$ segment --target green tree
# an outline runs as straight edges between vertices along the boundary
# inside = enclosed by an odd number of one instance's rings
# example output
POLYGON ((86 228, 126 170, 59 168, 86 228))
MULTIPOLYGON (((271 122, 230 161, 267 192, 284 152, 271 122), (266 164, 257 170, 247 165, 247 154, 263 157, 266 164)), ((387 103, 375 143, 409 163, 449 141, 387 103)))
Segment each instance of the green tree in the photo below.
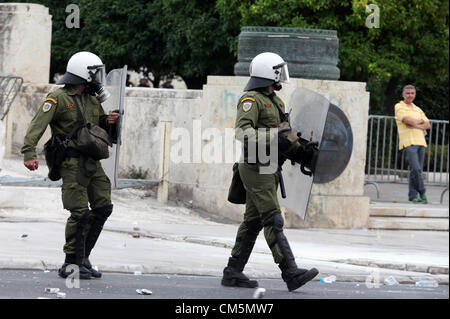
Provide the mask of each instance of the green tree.
MULTIPOLYGON (((350 0, 330 1, 308 0, 303 1, 289 0, 241 0, 217 0, 223 9, 226 2, 235 7, 241 17, 241 25, 256 26, 273 26, 330 29, 338 30, 340 45, 338 66, 341 71, 341 80, 368 82, 368 88, 371 92, 371 111, 375 113, 392 114, 394 105, 401 97, 401 89, 405 84, 413 83, 420 87, 423 93, 431 94, 435 98, 428 98, 432 112, 441 118, 448 117, 448 65, 449 57, 448 42, 449 38, 448 19, 449 1, 429 0, 400 0, 396 1, 384 0, 350 0), (365 7, 370 3, 378 5, 380 12, 380 28, 366 28, 366 21, 368 14, 365 7)), ((232 42, 231 47, 236 47, 232 42)))
POLYGON ((190 89, 201 89, 206 82, 207 75, 232 74, 236 57, 229 53, 229 36, 226 29, 221 26, 228 23, 223 21, 216 9, 215 1, 189 0, 156 0, 152 1, 140 0, 98 0, 94 1, 84 0, 29 0, 25 2, 39 3, 49 7, 53 20, 51 78, 56 72, 64 73, 69 57, 78 51, 85 50, 98 54, 109 69, 127 64, 131 69, 153 74, 153 84, 157 88, 162 75, 179 74, 190 89), (64 23, 69 13, 65 12, 67 5, 72 3, 77 4, 80 9, 81 28, 68 29, 64 23))
POLYGON ((153 1, 151 7, 155 14, 150 23, 161 31, 166 41, 166 45, 161 53, 162 62, 172 65, 172 71, 181 76, 189 88, 201 89, 206 82, 207 75, 232 75, 235 58, 229 51, 229 36, 226 29, 222 25, 228 23, 222 19, 217 10, 214 1, 194 0, 163 0, 161 1, 153 1))

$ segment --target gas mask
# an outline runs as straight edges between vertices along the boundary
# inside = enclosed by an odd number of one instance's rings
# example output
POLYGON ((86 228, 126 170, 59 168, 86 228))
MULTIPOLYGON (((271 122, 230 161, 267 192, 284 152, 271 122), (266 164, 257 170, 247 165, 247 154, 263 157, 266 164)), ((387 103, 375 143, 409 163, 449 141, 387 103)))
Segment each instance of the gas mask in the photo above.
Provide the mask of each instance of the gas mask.
POLYGON ((87 83, 86 87, 85 92, 91 95, 96 97, 99 102, 102 103, 106 101, 111 95, 107 89, 102 86, 106 81, 105 69, 104 65, 95 65, 93 66, 89 66, 88 68, 91 81, 87 83))
POLYGON ((277 82, 273 84, 273 87, 275 91, 280 91, 282 89, 282 85, 279 83, 281 82, 277 82))

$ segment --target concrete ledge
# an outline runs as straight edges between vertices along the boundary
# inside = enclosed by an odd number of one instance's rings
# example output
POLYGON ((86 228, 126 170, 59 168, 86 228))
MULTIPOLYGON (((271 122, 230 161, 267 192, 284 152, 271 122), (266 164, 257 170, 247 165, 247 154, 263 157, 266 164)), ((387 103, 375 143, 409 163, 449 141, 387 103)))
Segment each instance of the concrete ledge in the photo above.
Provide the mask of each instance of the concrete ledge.
POLYGON ((369 217, 368 228, 371 229, 382 229, 405 230, 430 230, 449 231, 449 220, 447 219, 434 218, 396 217, 369 217))
POLYGON ((413 217, 436 218, 449 218, 449 212, 448 208, 429 208, 425 206, 419 208, 397 207, 375 207, 371 206, 370 211, 370 216, 379 216, 386 217, 390 216, 395 217, 413 217))

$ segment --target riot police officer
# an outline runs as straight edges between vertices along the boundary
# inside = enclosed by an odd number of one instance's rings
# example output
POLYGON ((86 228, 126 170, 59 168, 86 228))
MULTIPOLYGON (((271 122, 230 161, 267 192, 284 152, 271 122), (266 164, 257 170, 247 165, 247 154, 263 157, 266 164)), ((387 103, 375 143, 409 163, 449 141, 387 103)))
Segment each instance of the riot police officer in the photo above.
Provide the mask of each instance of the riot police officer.
POLYGON ((78 266, 81 279, 89 279, 93 277, 101 277, 101 273, 92 268, 89 256, 96 243, 104 224, 112 212, 113 206, 111 202, 111 183, 102 168, 100 161, 92 159, 89 154, 81 153, 77 150, 77 141, 75 135, 80 123, 78 114, 80 109, 86 122, 92 123, 101 127, 107 132, 115 132, 115 127, 119 114, 111 112, 106 115, 101 104, 111 95, 102 85, 105 78, 105 67, 98 55, 88 52, 78 52, 69 59, 66 72, 57 83, 65 85, 48 94, 44 102, 37 112, 28 128, 21 151, 24 155, 24 165, 30 170, 36 170, 39 165, 36 154, 36 146, 49 124, 51 128, 52 138, 46 145, 58 142, 59 156, 61 163, 51 167, 47 161, 50 170, 49 177, 54 180, 62 178, 62 200, 64 208, 70 211, 65 230, 65 243, 64 247, 65 261, 57 274, 65 279, 70 273, 65 269, 72 263, 78 266))
MULTIPOLYGON (((249 152, 249 144, 251 139, 248 135, 240 137, 236 132, 236 137, 244 144, 244 161, 239 163, 238 170, 246 192, 244 220, 238 230, 235 244, 232 250, 228 263, 223 272, 222 285, 253 288, 258 286, 257 281, 249 279, 243 272, 259 233, 263 228, 265 238, 275 261, 281 270, 282 277, 290 291, 295 290, 314 278, 318 273, 317 269, 301 269, 297 267, 293 253, 283 232, 283 219, 277 197, 277 189, 280 179, 280 170, 275 170, 272 174, 261 173, 261 169, 265 164, 261 163, 258 158, 252 161, 252 157, 249 152)), ((246 93, 240 98, 237 109, 235 128, 241 130, 253 132, 254 137, 261 133, 261 129, 265 129, 267 140, 273 140, 268 129, 278 128, 277 140, 280 159, 277 165, 281 166, 287 157, 305 165, 310 166, 316 154, 312 145, 304 146, 299 143, 297 134, 290 127, 289 123, 285 121, 285 105, 275 92, 282 88, 281 82, 287 83, 289 79, 287 64, 280 56, 274 53, 267 52, 257 55, 252 61, 250 67, 250 79, 244 90, 246 93)))

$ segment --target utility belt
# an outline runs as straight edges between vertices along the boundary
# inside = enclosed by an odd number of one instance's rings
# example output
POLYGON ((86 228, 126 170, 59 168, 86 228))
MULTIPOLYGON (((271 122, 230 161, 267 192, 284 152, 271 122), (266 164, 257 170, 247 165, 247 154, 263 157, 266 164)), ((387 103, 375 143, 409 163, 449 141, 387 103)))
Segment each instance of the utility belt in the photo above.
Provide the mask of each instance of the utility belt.
POLYGON ((79 158, 81 155, 78 151, 71 147, 68 147, 66 150, 65 154, 65 158, 79 158))

